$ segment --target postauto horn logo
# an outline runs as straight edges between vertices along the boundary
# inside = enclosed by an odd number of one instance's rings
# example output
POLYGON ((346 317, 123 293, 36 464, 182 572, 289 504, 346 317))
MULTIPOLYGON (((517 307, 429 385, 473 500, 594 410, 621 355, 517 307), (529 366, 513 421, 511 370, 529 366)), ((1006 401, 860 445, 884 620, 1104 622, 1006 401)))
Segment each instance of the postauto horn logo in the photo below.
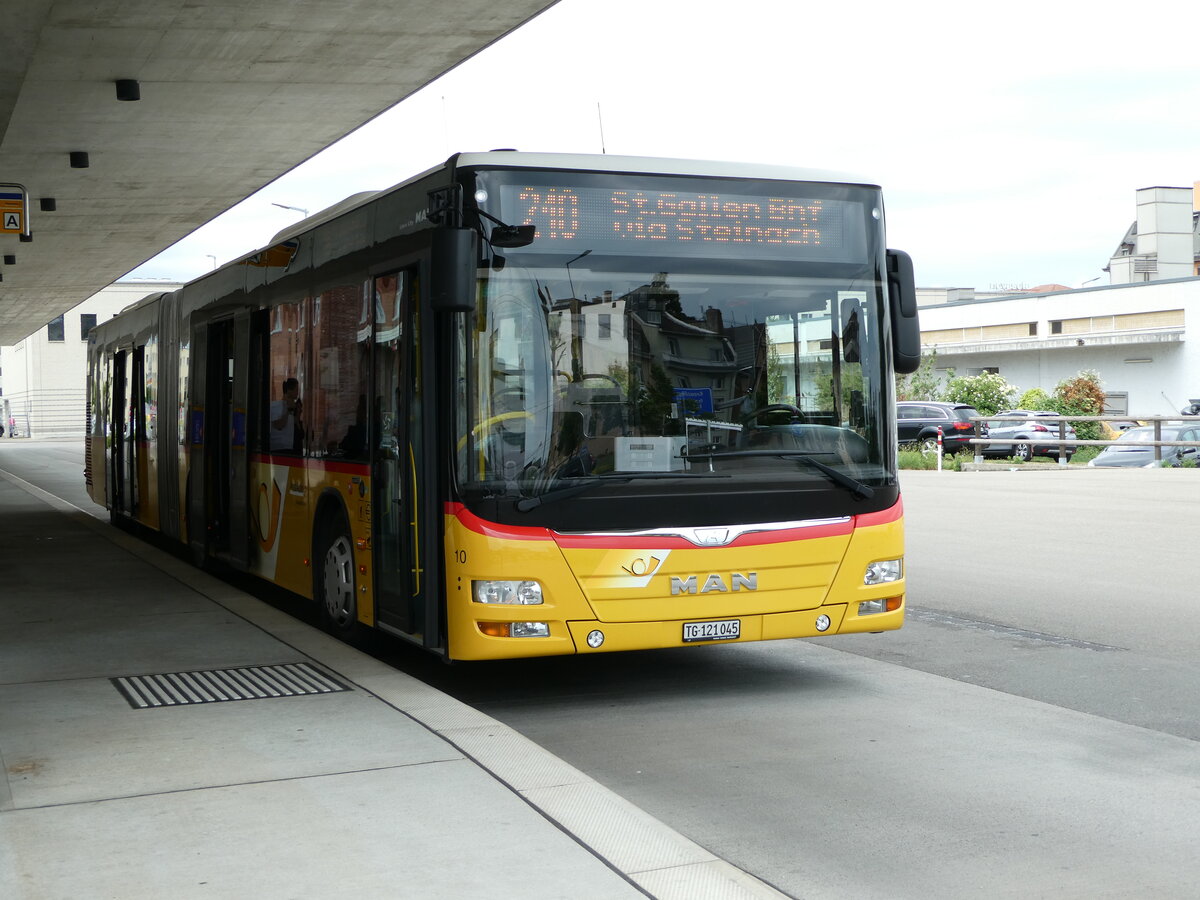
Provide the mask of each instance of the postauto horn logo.
MULTIPOLYGON (((707 574, 702 584, 698 573, 680 576, 672 575, 670 581, 672 595, 718 592, 757 591, 757 572, 742 573, 732 572, 727 577, 716 573, 707 574)), ((670 554, 669 550, 649 551, 646 555, 622 563, 619 568, 628 576, 620 580, 625 583, 620 586, 630 588, 644 588, 659 571, 670 554)))

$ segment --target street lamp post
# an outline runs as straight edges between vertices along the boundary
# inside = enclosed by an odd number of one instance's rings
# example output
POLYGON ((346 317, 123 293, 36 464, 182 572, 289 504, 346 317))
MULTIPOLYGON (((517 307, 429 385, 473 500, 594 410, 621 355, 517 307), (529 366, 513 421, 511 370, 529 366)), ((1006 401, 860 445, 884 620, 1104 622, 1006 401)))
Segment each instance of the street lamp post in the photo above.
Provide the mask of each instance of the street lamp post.
POLYGON ((304 218, 307 218, 310 210, 303 208, 279 203, 273 202, 270 204, 281 208, 300 212, 304 218))

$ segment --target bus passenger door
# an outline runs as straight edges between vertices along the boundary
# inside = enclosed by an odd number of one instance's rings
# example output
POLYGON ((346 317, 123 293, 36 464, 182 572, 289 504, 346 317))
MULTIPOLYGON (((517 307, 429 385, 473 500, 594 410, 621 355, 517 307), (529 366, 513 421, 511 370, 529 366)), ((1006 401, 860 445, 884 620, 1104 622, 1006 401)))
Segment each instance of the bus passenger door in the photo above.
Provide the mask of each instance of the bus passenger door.
POLYGON ((422 399, 416 321, 418 290, 417 270, 411 269, 374 279, 375 335, 374 344, 372 541, 377 623, 385 629, 419 637, 424 630, 424 599, 428 586, 419 562, 418 504, 421 499, 419 488, 433 489, 433 485, 421 485, 416 477, 422 457, 420 429, 412 426, 419 420, 422 399))
POLYGON ((232 482, 234 477, 233 452, 234 364, 234 336, 232 320, 224 320, 208 325, 204 380, 203 486, 206 551, 208 555, 227 556, 230 549, 231 539, 232 482))
POLYGON ((112 429, 109 447, 109 488, 110 508, 113 513, 128 514, 131 500, 126 492, 129 484, 127 465, 130 453, 129 388, 129 353, 122 350, 115 353, 112 360, 112 394, 111 401, 112 429))
POLYGON ((112 512, 131 517, 136 516, 139 502, 139 473, 144 472, 143 462, 145 377, 144 372, 144 347, 136 347, 115 353, 113 360, 112 402, 113 420, 110 467, 111 474, 110 495, 112 512))

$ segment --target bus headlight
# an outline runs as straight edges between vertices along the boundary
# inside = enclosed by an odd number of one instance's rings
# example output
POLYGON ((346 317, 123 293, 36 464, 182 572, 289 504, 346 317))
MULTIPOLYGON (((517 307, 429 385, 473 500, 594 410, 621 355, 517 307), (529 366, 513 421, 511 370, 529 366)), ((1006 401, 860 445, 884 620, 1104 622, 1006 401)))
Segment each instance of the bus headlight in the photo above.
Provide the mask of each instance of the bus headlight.
POLYGON ((895 560, 878 561, 868 564, 864 576, 864 585, 875 585, 898 581, 902 576, 902 559, 893 559, 895 560))
POLYGON ((472 582, 474 601, 485 604, 520 605, 538 605, 543 603, 542 589, 539 583, 535 581, 478 580, 472 582))

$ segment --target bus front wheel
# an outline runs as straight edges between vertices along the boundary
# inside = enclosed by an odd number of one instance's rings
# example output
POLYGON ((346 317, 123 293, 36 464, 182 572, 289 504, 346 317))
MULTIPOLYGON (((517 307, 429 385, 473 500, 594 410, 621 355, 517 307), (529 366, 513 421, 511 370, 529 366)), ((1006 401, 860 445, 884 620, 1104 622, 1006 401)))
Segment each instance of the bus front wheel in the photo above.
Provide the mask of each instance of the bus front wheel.
POLYGON ((356 586, 353 545, 344 522, 334 520, 322 530, 322 538, 318 543, 316 582, 317 596, 322 621, 329 632, 343 639, 350 639, 358 630, 356 586))

